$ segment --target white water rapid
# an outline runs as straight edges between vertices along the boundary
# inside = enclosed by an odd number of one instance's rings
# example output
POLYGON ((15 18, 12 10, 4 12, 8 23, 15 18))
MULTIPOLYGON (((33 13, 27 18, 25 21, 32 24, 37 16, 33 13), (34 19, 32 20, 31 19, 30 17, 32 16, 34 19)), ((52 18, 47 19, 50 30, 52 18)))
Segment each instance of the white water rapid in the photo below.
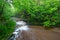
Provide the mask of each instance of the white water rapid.
POLYGON ((17 23, 16 21, 16 26, 17 24, 15 31, 14 31, 12 36, 11 36, 9 40, 16 40, 21 34, 23 30, 26 31, 30 30, 29 29, 27 24, 26 26, 26 22, 22 21, 18 21, 17 23))

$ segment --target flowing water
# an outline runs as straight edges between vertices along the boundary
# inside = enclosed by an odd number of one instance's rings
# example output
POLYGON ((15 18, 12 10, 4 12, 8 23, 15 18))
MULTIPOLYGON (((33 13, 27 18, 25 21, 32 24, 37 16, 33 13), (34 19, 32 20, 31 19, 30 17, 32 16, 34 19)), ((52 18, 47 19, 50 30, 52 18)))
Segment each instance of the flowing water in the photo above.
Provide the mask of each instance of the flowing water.
POLYGON ((60 32, 58 32, 46 30, 39 28, 41 26, 37 27, 39 26, 33 26, 29 27, 26 23, 27 22, 21 21, 17 21, 16 24, 17 24, 16 27, 15 31, 14 31, 9 40, 60 40, 60 32))
POLYGON ((9 40, 15 40, 20 36, 21 37, 22 30, 23 31, 28 31, 29 29, 27 24, 23 21, 17 21, 16 24, 17 24, 15 30, 11 36, 9 40))

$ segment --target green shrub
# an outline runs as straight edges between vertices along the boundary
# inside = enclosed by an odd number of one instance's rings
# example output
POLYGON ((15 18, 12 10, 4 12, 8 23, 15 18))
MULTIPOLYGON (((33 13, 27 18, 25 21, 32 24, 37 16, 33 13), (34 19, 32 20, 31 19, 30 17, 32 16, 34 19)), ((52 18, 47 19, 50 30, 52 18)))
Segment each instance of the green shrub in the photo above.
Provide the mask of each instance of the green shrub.
POLYGON ((50 0, 28 0, 24 1, 26 0, 20 0, 22 1, 18 1, 20 2, 16 4, 19 4, 18 8, 21 9, 20 12, 17 12, 20 14, 20 18, 25 19, 26 19, 27 22, 32 24, 46 26, 46 27, 49 26, 50 27, 55 26, 59 26, 60 24, 59 25, 60 21, 60 7, 59 9, 60 5, 60 1, 58 0, 52 0, 54 1, 50 0), (21 7, 23 8, 20 8, 21 7))
POLYGON ((10 35, 11 35, 14 30, 16 23, 12 20, 10 20, 4 24, 0 23, 0 40, 7 40, 10 35))
POLYGON ((16 24, 11 18, 11 16, 15 15, 14 11, 11 9, 11 7, 7 1, 1 0, 0 1, 0 40, 7 40, 7 39, 11 34, 14 30, 14 28, 16 24), (12 10, 12 11, 11 12, 11 10, 12 10))

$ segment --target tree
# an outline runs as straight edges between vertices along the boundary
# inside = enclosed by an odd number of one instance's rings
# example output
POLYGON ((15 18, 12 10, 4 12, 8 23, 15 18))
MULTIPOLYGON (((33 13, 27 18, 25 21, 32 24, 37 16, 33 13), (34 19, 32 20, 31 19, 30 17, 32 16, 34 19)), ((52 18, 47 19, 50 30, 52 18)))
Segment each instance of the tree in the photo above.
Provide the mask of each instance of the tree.
POLYGON ((11 8, 13 8, 11 7, 12 6, 12 4, 9 4, 8 0, 7 1, 6 0, 0 0, 0 40, 7 40, 8 36, 10 36, 10 35, 13 31, 15 26, 15 22, 11 19, 11 16, 13 16, 14 13, 13 10, 11 8), (12 10, 12 11, 11 11, 12 10))

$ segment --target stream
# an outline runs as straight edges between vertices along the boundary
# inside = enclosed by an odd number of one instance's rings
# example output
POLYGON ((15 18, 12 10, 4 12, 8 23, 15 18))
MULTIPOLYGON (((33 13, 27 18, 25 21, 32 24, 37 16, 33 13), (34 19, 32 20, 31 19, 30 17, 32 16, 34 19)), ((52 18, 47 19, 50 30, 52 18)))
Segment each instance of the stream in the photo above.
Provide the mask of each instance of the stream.
POLYGON ((60 32, 56 32, 59 30, 55 31, 47 30, 40 28, 40 26, 28 26, 26 22, 22 21, 17 21, 16 24, 17 24, 15 30, 10 37, 9 40, 60 40, 60 32))

